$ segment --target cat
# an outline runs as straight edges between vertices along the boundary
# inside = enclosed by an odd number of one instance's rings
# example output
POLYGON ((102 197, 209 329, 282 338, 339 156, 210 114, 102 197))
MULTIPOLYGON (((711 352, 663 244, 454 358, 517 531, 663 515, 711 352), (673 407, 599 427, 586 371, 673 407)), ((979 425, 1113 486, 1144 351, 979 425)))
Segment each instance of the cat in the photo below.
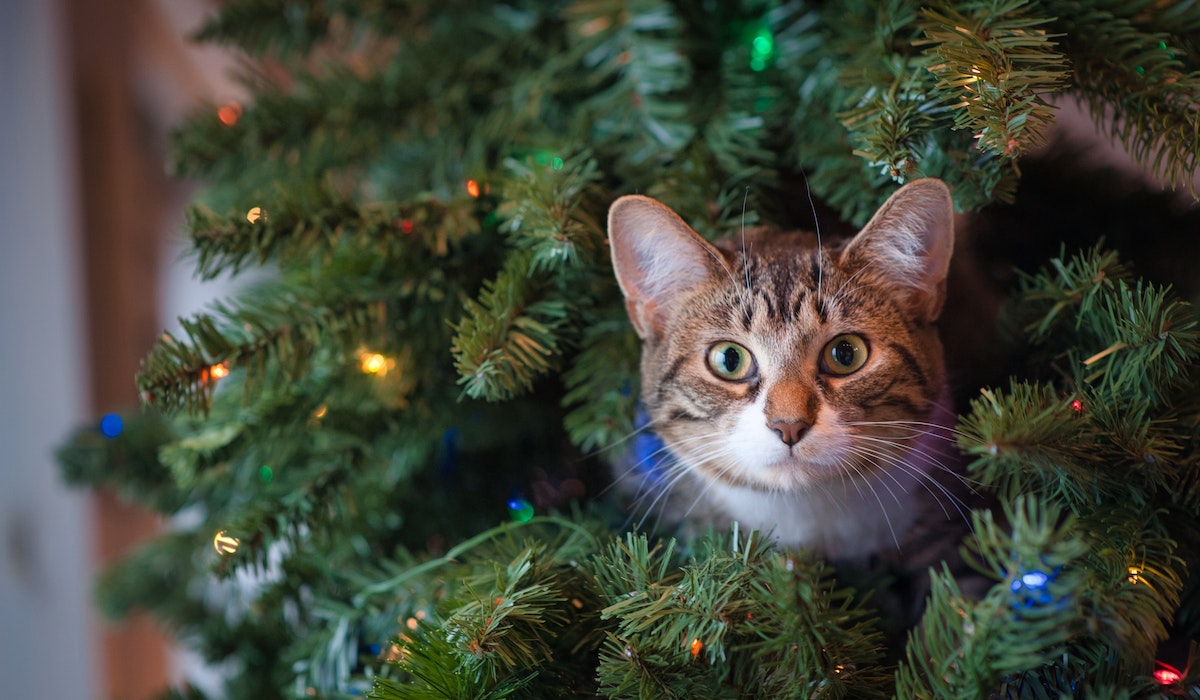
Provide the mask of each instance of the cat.
POLYGON ((608 227, 613 267, 633 326, 642 343, 640 401, 666 451, 649 459, 669 461, 652 500, 670 495, 678 505, 668 517, 723 528, 735 521, 742 527, 770 531, 781 546, 809 548, 838 560, 861 562, 879 553, 895 553, 918 520, 963 521, 960 478, 956 479, 951 465, 953 412, 948 406, 946 372, 936 323, 946 297, 946 280, 954 245, 954 214, 950 190, 938 179, 910 181, 892 195, 856 235, 838 245, 820 246, 819 235, 755 229, 715 244, 707 242, 666 205, 640 194, 621 197, 610 207, 608 227))

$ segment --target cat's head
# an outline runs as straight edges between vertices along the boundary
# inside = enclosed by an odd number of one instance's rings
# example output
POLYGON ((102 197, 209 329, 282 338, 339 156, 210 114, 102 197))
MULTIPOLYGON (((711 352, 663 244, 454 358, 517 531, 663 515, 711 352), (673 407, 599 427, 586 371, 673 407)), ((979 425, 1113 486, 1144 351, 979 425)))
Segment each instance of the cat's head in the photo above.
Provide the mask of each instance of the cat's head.
POLYGON ((838 247, 819 248, 810 237, 793 234, 740 235, 716 246, 706 241, 665 205, 643 196, 623 196, 610 208, 609 227, 613 264, 633 324, 642 341, 642 399, 655 430, 681 462, 708 481, 764 491, 798 492, 835 483, 852 483, 890 469, 925 470, 908 453, 944 392, 943 352, 934 326, 945 297, 945 284, 953 243, 953 212, 949 189, 936 179, 912 181, 894 194, 857 235, 838 247))

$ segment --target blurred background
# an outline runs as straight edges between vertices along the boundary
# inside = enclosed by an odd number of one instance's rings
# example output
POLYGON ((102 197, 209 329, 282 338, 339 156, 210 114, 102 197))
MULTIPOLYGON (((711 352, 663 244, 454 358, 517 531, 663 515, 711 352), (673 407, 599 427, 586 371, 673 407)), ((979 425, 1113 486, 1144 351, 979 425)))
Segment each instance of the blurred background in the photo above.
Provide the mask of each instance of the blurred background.
POLYGON ((163 525, 124 504, 119 494, 70 492, 62 484, 52 452, 73 427, 98 422, 105 413, 137 404, 133 375, 155 337, 179 315, 224 292, 219 286, 194 284, 176 238, 191 185, 170 179, 163 166, 170 128, 189 110, 238 98, 240 91, 230 77, 234 64, 229 54, 192 44, 186 37, 213 8, 213 0, 1 0, 0 9, 0 141, 0 411, 0 698, 146 698, 189 665, 188 657, 172 650, 154 625, 144 618, 117 627, 99 619, 91 604, 91 579, 103 565, 163 525))
MULTIPOLYGON (((189 110, 241 99, 241 91, 231 76, 237 60, 226 52, 195 46, 186 39, 217 0, 0 0, 0 145, 0 696, 7 698, 144 698, 184 672, 196 672, 195 664, 145 618, 118 626, 99 620, 90 603, 91 579, 104 564, 164 525, 124 504, 120 494, 71 492, 62 485, 52 452, 73 427, 98 422, 103 414, 137 404, 133 378, 139 362, 161 330, 228 290, 219 284, 194 284, 178 240, 182 211, 194 184, 171 180, 163 166, 171 127, 189 110)), ((1097 136, 1088 119, 1070 105, 1063 105, 1059 128, 1090 145, 1091 157, 1134 171, 1125 155, 1097 136)))

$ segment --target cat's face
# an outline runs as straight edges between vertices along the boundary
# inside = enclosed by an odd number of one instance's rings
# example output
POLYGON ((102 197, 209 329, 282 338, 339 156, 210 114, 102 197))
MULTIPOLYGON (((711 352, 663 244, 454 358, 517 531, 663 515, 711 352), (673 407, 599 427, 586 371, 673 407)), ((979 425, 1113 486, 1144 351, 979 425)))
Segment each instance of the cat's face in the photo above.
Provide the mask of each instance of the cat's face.
POLYGON ((707 243, 662 204, 641 196, 621 198, 609 214, 614 266, 634 324, 643 342, 642 399, 656 432, 684 465, 707 481, 762 491, 797 492, 877 478, 888 470, 922 469, 907 453, 942 394, 944 373, 941 347, 933 323, 940 312, 952 242, 952 213, 948 189, 936 180, 922 180, 900 189, 857 236, 838 250, 817 248, 813 235, 779 234, 733 239, 718 247, 707 243))

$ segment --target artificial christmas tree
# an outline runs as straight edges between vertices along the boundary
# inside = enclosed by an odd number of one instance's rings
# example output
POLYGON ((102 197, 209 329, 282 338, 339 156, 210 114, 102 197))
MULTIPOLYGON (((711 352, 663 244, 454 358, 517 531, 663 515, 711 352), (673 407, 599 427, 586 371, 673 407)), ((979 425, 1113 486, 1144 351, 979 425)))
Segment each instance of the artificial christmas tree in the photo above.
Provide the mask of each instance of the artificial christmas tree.
MULTIPOLYGON (((1200 668, 1173 657, 1174 678, 1159 651, 1197 636, 1193 527, 1197 510, 1198 337, 1193 310, 1165 286, 1141 280, 1095 240, 1117 228, 1085 216, 1041 238, 987 225, 1021 209, 1027 152, 1043 142, 1057 93, 1080 98, 1134 155, 1169 181, 1182 184, 1197 168, 1200 8, 1188 2, 716 3, 633 1, 461 3, 231 1, 198 34, 246 50, 252 102, 199 112, 175 134, 174 170, 212 183, 187 215, 198 272, 206 279, 259 264, 274 269, 273 279, 184 323, 151 351, 138 378, 148 409, 117 428, 82 430, 61 453, 68 478, 113 487, 173 518, 176 527, 105 575, 99 598, 113 614, 144 606, 227 674, 227 697, 378 697, 1140 697, 1200 693, 1200 668), (761 533, 717 532, 688 543, 634 532, 609 489, 605 463, 635 436, 637 348, 610 272, 602 220, 616 194, 645 191, 668 202, 710 238, 761 222, 838 231, 861 222, 901 182, 924 175, 946 179, 963 211, 1016 200, 981 217, 977 250, 1084 243, 1084 252, 1027 260, 1001 321, 1008 341, 988 364, 1005 368, 1001 376, 966 382, 957 439, 972 479, 1001 504, 995 514, 976 513, 967 553, 992 587, 972 599, 946 570, 934 572, 926 616, 904 637, 879 619, 869 586, 808 553, 776 550, 761 533)), ((1045 221, 1062 200, 1026 214, 1045 221)))

